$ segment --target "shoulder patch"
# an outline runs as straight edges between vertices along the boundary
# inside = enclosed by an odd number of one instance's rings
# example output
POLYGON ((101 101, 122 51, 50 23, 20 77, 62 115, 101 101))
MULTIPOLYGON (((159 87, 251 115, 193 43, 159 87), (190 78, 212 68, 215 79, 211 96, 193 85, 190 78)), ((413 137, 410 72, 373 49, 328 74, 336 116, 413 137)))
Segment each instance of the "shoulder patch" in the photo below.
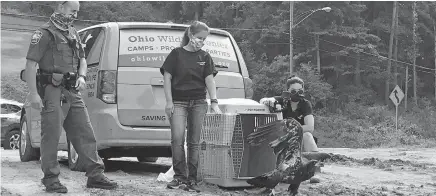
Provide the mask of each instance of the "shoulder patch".
POLYGON ((36 30, 32 36, 31 39, 31 44, 38 44, 43 34, 40 30, 36 30))

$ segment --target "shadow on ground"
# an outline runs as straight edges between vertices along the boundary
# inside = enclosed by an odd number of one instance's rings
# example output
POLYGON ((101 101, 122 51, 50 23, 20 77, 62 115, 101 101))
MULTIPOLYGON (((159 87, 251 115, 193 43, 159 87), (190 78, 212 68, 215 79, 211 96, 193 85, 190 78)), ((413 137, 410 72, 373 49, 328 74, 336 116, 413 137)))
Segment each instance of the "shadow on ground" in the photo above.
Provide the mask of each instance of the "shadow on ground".
MULTIPOLYGON (((109 172, 107 173, 113 172, 122 171, 126 173, 133 173, 137 174, 144 173, 154 173, 158 174, 161 173, 165 173, 170 167, 171 166, 154 163, 142 163, 133 161, 123 160, 106 160, 104 161, 105 167, 105 172, 109 172)), ((62 165, 68 167, 68 160, 66 159, 62 159, 58 162, 62 165)))

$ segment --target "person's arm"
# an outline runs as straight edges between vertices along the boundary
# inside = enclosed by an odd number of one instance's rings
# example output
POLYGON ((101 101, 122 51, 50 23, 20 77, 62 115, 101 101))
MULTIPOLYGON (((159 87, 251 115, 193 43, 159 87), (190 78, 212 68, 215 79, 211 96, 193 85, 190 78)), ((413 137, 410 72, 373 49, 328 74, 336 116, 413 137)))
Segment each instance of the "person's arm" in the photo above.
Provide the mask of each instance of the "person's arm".
MULTIPOLYGON (((211 56, 209 55, 211 54, 207 54, 206 64, 204 70, 203 75, 205 78, 205 82, 207 90, 209 94, 209 98, 212 100, 213 99, 217 99, 216 85, 214 77, 216 76, 218 72, 215 68, 215 65, 211 56)), ((212 110, 216 113, 221 113, 217 103, 211 101, 211 106, 212 110)))
POLYGON ((164 90, 165 96, 167 103, 172 103, 173 101, 172 97, 172 93, 171 84, 172 76, 169 72, 165 71, 164 74, 164 90))
POLYGON ((177 58, 176 49, 173 49, 169 54, 165 60, 161 68, 160 67, 160 71, 164 78, 164 90, 165 96, 167 103, 167 105, 173 102, 172 93, 172 82, 171 82, 174 75, 174 66, 177 65, 177 58))
POLYGON ((207 90, 209 94, 210 99, 217 99, 216 88, 216 84, 214 78, 214 77, 212 74, 210 75, 205 78, 205 82, 206 84, 207 90))
POLYGON ((267 97, 263 98, 258 102, 261 104, 268 105, 266 106, 274 107, 274 103, 276 102, 281 105, 282 109, 284 107, 283 98, 280 96, 275 96, 273 97, 267 97))
POLYGON ((80 61, 78 72, 79 77, 77 81, 76 82, 76 88, 79 90, 84 90, 86 87, 86 82, 85 80, 87 72, 87 63, 84 49, 79 34, 76 32, 77 41, 79 42, 79 46, 78 50, 80 61))
POLYGON ((303 114, 304 118, 304 124, 306 125, 302 125, 303 131, 304 132, 309 132, 313 134, 314 128, 314 119, 312 106, 310 102, 306 100, 306 101, 302 102, 304 103, 302 107, 303 114))
POLYGON ((36 82, 36 70, 37 62, 33 61, 34 60, 27 59, 26 63, 25 72, 25 79, 31 95, 38 95, 37 87, 36 82))
POLYGON ((80 58, 80 67, 78 71, 79 76, 83 76, 85 80, 86 77, 87 71, 87 63, 86 58, 80 58))
POLYGON ((79 50, 80 66, 78 71, 79 75, 86 77, 87 71, 87 63, 84 49, 82 43, 82 41, 79 34, 76 32, 77 41, 79 42, 79 50))
POLYGON ((28 86, 30 94, 33 95, 38 95, 36 80, 36 67, 43 57, 46 51, 48 50, 49 46, 50 39, 50 35, 48 31, 43 29, 40 29, 35 31, 32 35, 28 51, 26 56, 25 75, 26 82, 28 86))
POLYGON ((314 129, 314 117, 311 113, 310 115, 306 115, 304 118, 305 125, 302 125, 303 131, 304 132, 308 132, 313 133, 314 129))
POLYGON ((206 64, 204 70, 203 76, 205 77, 205 82, 210 99, 217 99, 216 86, 216 84, 214 78, 217 74, 218 72, 215 67, 215 65, 211 56, 209 55, 211 54, 207 54, 206 57, 206 64))

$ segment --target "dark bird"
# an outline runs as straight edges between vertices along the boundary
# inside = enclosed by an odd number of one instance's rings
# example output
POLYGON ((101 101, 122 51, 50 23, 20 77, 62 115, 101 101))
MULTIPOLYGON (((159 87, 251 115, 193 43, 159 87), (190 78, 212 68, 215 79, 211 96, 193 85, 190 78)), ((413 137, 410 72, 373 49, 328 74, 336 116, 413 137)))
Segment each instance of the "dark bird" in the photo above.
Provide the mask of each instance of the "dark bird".
POLYGON ((317 160, 311 160, 306 158, 302 158, 301 147, 303 136, 303 130, 301 124, 293 118, 278 120, 267 124, 263 126, 258 127, 256 131, 247 136, 247 142, 252 145, 259 145, 268 140, 268 138, 273 137, 278 138, 268 144, 273 149, 273 153, 277 155, 276 168, 272 171, 248 180, 247 183, 256 187, 270 189, 272 195, 275 195, 274 188, 276 186, 281 182, 290 184, 287 190, 293 195, 297 194, 300 183, 311 178, 315 173, 317 160))

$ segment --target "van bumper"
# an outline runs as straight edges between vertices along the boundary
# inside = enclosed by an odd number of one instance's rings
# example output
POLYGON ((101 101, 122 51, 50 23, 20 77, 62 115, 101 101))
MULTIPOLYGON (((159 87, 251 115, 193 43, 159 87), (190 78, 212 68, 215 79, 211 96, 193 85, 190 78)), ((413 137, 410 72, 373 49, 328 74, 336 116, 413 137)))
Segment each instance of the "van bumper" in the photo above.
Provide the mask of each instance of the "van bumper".
POLYGON ((91 121, 93 126, 99 150, 107 148, 116 147, 171 147, 171 134, 170 127, 133 127, 121 125, 118 119, 117 111, 117 107, 118 106, 114 105, 109 108, 106 108, 102 110, 94 111, 90 114, 91 121))

